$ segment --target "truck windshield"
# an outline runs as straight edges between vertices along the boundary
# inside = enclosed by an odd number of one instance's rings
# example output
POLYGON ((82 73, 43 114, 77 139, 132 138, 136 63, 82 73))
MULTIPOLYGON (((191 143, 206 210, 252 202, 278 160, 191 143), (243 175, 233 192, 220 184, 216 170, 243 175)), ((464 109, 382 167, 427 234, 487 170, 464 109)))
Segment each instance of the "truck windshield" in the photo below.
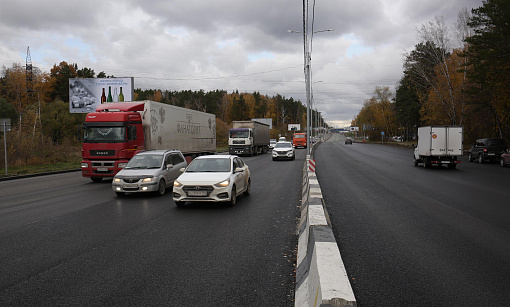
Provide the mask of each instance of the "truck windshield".
POLYGON ((241 130, 234 130, 230 131, 230 138, 248 138, 249 136, 249 130, 239 131, 241 130))
POLYGON ((83 142, 88 143, 93 143, 104 142, 106 143, 125 142, 125 126, 112 127, 87 126, 84 132, 84 138, 83 142))

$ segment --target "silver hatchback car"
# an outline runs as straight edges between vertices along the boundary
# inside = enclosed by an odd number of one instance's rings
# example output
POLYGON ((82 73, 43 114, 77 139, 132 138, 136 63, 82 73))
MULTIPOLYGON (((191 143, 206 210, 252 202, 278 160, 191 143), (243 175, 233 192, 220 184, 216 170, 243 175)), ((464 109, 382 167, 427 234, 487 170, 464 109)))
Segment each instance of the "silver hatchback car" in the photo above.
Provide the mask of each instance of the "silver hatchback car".
POLYGON ((112 189, 118 196, 122 196, 126 193, 145 192, 156 192, 160 195, 164 195, 167 189, 172 186, 174 180, 181 174, 180 169, 186 167, 187 163, 181 152, 177 150, 152 150, 138 153, 129 161, 125 168, 120 171, 114 178, 112 182, 112 189))

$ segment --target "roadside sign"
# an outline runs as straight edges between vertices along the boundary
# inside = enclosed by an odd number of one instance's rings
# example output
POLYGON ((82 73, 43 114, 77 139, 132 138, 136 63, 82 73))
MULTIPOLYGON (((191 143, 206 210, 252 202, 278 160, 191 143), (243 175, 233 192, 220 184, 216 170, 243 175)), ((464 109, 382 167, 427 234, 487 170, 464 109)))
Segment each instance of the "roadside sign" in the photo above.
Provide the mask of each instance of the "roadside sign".
POLYGON ((9 118, 0 118, 0 132, 6 132, 11 131, 11 119, 9 118))
POLYGON ((11 131, 11 119, 9 118, 3 118, 1 119, 0 120, 0 131, 3 132, 4 132, 4 141, 5 161, 5 172, 6 176, 8 174, 7 155, 6 132, 11 131))

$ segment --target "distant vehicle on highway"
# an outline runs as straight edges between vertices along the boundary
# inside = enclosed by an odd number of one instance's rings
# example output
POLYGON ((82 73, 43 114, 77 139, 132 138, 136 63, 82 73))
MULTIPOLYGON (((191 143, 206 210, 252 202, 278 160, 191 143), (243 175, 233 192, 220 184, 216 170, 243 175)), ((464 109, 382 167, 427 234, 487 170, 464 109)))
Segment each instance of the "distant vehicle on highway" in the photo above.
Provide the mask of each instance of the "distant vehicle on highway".
POLYGON ((280 137, 278 140, 278 142, 285 141, 286 141, 286 138, 284 137, 280 137))
POLYGON ((352 138, 348 137, 345 139, 345 144, 351 144, 352 146, 353 140, 352 142, 352 138))
POLYGON ((236 155, 247 155, 252 156, 261 153, 267 153, 269 148, 270 136, 270 132, 269 125, 255 121, 233 121, 233 128, 229 130, 229 138, 228 142, 229 148, 229 154, 236 155))
POLYGON ((287 159, 294 160, 295 158, 295 151, 293 146, 291 142, 283 141, 279 141, 275 146, 272 152, 272 157, 273 161, 281 159, 287 159))
POLYGON ((469 162, 476 160, 480 163, 495 161, 499 161, 503 152, 508 148, 505 140, 496 138, 484 138, 480 139, 477 139, 472 147, 469 151, 468 158, 469 162))
POLYGON ((147 192, 156 192, 160 195, 164 195, 167 188, 171 187, 174 180, 181 174, 180 169, 187 166, 186 160, 181 152, 177 150, 154 150, 141 152, 135 155, 122 170, 117 173, 112 182, 112 189, 118 196, 122 196, 126 193, 147 192))
POLYGON ((303 147, 301 148, 306 148, 307 146, 307 138, 306 133, 296 133, 293 135, 293 139, 292 142, 294 147, 296 148, 303 147))
POLYGON ((180 207, 184 206, 186 202, 226 202, 233 207, 237 202, 237 196, 242 193, 249 196, 251 188, 251 180, 249 168, 242 159, 234 155, 209 155, 198 157, 192 161, 186 169, 181 169, 182 173, 174 182, 173 191, 173 199, 176 205, 180 207))
POLYGON ((276 139, 270 139, 269 149, 273 149, 275 144, 277 143, 276 139))
POLYGON ((441 165, 445 164, 451 169, 456 168, 457 164, 461 162, 463 138, 463 127, 443 126, 426 126, 418 128, 418 143, 414 151, 414 165, 416 166, 421 162, 426 169, 433 164, 441 165))
POLYGON ((503 168, 504 167, 508 165, 510 165, 510 153, 508 149, 506 149, 502 155, 501 153, 500 164, 503 168))

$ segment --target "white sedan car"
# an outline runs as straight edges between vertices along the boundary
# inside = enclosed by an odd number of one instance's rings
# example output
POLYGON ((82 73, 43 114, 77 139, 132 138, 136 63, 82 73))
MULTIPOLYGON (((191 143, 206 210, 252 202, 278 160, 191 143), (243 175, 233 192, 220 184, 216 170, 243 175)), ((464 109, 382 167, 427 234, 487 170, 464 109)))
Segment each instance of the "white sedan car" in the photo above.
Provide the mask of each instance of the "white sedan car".
POLYGON ((182 169, 183 173, 174 181, 173 194, 173 200, 177 206, 182 206, 187 202, 197 201, 200 202, 227 202, 232 206, 236 205, 238 195, 242 193, 249 196, 251 185, 250 171, 248 167, 238 156, 232 155, 210 155, 208 156, 200 156, 194 159, 186 169, 182 169))
POLYGON ((294 160, 295 158, 295 151, 293 146, 291 142, 283 141, 279 141, 274 147, 272 153, 272 157, 273 161, 280 159, 287 159, 294 160))

